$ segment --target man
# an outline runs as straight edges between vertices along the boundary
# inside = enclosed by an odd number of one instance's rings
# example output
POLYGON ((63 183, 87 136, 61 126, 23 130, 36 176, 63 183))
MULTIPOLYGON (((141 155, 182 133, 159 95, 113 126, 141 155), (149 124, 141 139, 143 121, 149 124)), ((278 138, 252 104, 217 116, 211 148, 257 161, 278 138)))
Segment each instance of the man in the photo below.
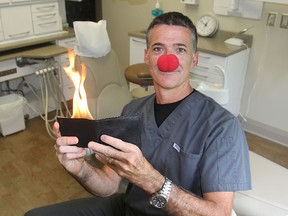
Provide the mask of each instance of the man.
POLYGON ((231 215, 234 191, 250 189, 251 183, 247 143, 241 125, 235 117, 211 99, 198 92, 190 86, 189 77, 190 69, 197 65, 198 58, 197 43, 197 35, 195 27, 189 18, 177 12, 169 12, 155 18, 149 26, 147 34, 147 49, 145 53, 145 62, 149 65, 154 82, 155 94, 150 96, 132 101, 123 110, 122 116, 139 115, 141 124, 141 144, 136 145, 105 135, 101 135, 101 140, 111 146, 106 146, 91 141, 88 146, 94 151, 97 160, 104 164, 101 168, 95 167, 85 161, 86 150, 70 145, 78 143, 77 137, 60 137, 59 126, 56 122, 53 129, 58 137, 55 147, 58 158, 61 163, 85 188, 96 196, 95 198, 71 201, 33 210, 26 215, 51 215, 55 216, 76 215, 148 215, 185 215, 231 215), (129 181, 128 189, 125 194, 117 194, 122 179, 129 181))

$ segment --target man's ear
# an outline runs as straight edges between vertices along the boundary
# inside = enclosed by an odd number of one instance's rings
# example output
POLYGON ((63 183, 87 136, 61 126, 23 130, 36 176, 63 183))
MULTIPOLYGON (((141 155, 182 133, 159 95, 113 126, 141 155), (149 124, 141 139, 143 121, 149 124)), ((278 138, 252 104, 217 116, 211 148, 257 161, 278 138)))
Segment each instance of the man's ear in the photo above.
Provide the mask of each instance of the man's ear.
POLYGON ((198 65, 199 52, 198 51, 193 55, 193 59, 191 67, 192 68, 198 65))
POLYGON ((149 58, 147 49, 144 49, 144 62, 147 64, 149 64, 149 58))

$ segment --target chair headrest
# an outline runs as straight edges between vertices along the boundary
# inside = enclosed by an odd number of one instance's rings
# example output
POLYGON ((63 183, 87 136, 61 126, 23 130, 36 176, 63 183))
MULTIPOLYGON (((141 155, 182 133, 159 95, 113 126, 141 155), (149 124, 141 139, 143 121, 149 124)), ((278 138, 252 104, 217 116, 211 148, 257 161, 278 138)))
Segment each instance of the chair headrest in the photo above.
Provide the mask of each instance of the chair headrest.
POLYGON ((76 44, 74 48, 74 52, 79 56, 91 57, 98 58, 104 56, 105 56, 109 53, 111 49, 111 45, 107 31, 106 26, 106 20, 100 20, 99 22, 85 21, 74 21, 73 23, 75 34, 76 40, 76 44))

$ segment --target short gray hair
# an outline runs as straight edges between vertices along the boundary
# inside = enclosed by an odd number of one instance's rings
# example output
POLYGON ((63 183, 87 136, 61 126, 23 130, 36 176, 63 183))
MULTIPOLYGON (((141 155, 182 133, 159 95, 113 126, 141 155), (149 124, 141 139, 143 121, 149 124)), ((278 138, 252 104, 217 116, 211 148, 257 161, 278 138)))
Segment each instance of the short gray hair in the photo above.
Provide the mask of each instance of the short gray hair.
POLYGON ((152 29, 157 25, 163 24, 166 25, 171 25, 182 26, 188 29, 192 32, 192 43, 193 51, 194 55, 197 51, 197 47, 198 41, 197 31, 195 26, 191 20, 191 19, 181 13, 177 12, 168 12, 154 18, 152 22, 150 24, 147 30, 146 38, 147 48, 148 50, 151 30, 152 29))

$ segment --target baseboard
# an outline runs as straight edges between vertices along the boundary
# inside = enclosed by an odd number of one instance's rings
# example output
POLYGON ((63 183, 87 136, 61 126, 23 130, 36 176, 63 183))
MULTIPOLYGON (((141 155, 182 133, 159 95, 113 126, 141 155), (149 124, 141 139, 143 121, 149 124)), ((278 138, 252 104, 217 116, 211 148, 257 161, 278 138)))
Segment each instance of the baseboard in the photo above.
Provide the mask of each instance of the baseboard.
POLYGON ((246 121, 242 123, 245 131, 259 136, 272 141, 288 147, 288 135, 287 131, 285 131, 281 130, 251 119, 245 117, 246 121))

